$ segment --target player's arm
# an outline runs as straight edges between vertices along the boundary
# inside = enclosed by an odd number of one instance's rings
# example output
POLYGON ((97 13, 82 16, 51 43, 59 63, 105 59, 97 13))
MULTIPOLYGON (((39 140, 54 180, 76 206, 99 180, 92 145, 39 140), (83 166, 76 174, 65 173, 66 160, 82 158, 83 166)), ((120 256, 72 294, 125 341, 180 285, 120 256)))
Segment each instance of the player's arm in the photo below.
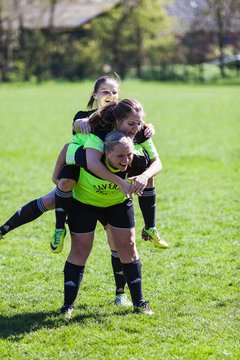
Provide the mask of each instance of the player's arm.
POLYGON ((132 185, 131 192, 137 195, 140 195, 141 193, 145 188, 147 186, 148 180, 156 175, 160 172, 162 168, 162 164, 158 156, 157 158, 149 160, 151 161, 151 162, 150 166, 141 174, 137 176, 130 178, 135 181, 134 182, 132 185))
POLYGON ((62 166, 65 164, 66 160, 66 155, 67 149, 69 144, 65 144, 58 156, 57 161, 56 161, 53 173, 52 178, 53 183, 57 185, 58 183, 58 179, 62 166))
POLYGON ((160 172, 162 168, 162 164, 159 157, 157 150, 151 138, 150 138, 140 144, 143 149, 145 150, 149 157, 150 161, 150 166, 141 174, 133 178, 134 182, 132 186, 132 192, 136 194, 139 194, 139 190, 143 191, 146 186, 149 179, 154 176, 159 172, 160 172))
POLYGON ((89 118, 78 118, 80 119, 76 119, 73 124, 73 131, 77 132, 75 133, 80 133, 87 134, 91 131, 91 127, 89 123, 89 118))
POLYGON ((90 171, 99 177, 103 179, 116 184, 119 186, 121 191, 126 195, 130 195, 131 189, 131 184, 124 180, 119 177, 108 170, 105 165, 101 162, 102 152, 92 148, 87 148, 86 150, 86 154, 87 166, 90 171))

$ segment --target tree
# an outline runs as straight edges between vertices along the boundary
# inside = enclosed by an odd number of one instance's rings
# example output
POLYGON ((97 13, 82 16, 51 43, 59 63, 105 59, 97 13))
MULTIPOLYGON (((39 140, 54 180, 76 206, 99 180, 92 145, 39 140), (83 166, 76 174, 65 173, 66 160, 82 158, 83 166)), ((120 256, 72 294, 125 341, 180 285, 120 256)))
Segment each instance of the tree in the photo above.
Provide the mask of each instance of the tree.
POLYGON ((148 62, 148 59, 153 47, 157 48, 165 39, 162 33, 166 26, 166 20, 167 16, 164 9, 162 0, 141 0, 127 1, 122 0, 117 7, 107 14, 100 17, 92 22, 93 35, 98 38, 102 55, 101 58, 104 62, 110 64, 113 69, 118 72, 121 77, 125 76, 128 70, 132 67, 136 68, 136 73, 140 78, 142 75, 142 68, 144 64, 148 62))
POLYGON ((220 71, 223 78, 225 75, 225 64, 224 66, 225 49, 227 44, 227 40, 230 33, 238 33, 239 37, 240 21, 240 0, 206 0, 206 7, 203 8, 199 14, 200 19, 207 16, 211 18, 213 22, 211 29, 216 34, 217 44, 219 51, 220 71))
POLYGON ((15 37, 16 35, 14 30, 13 21, 12 17, 5 11, 4 5, 2 0, 0 0, 0 69, 1 77, 3 82, 9 81, 9 73, 13 63, 13 52, 15 41, 15 37))

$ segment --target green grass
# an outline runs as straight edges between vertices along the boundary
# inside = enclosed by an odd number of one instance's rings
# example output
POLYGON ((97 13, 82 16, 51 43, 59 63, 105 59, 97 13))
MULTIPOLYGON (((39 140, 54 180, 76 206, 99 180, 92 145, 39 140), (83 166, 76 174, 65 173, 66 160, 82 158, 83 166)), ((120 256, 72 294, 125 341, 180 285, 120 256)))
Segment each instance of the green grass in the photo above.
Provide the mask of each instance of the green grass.
MULTIPOLYGON (((137 243, 143 266, 143 282, 144 294, 155 314, 151 317, 137 316, 126 310, 113 307, 114 285, 110 262, 110 256, 104 232, 99 225, 96 232, 94 248, 87 264, 86 272, 76 304, 76 310, 70 325, 56 315, 56 310, 63 304, 63 268, 70 244, 69 234, 63 251, 59 256, 49 252, 49 241, 54 225, 54 212, 47 213, 37 220, 10 233, 0 242, 0 346, 2 359, 124 359, 128 360, 163 359, 239 359, 240 310, 239 305, 240 281, 239 246, 239 210, 240 188, 239 184, 240 116, 239 108, 240 98, 239 88, 232 86, 177 85, 129 81, 122 83, 121 97, 136 98, 144 104, 147 120, 155 125, 156 133, 154 140, 163 163, 163 172, 156 177, 158 203, 157 208, 157 226, 170 244, 170 249, 160 251, 143 242, 140 237, 143 221, 136 203, 137 243)), ((0 85, 0 147, 1 151, 0 190, 0 224, 4 221, 23 204, 52 190, 51 175, 55 160, 62 145, 70 140, 72 118, 76 111, 84 108, 92 89, 92 83, 85 82, 80 84, 0 85)))

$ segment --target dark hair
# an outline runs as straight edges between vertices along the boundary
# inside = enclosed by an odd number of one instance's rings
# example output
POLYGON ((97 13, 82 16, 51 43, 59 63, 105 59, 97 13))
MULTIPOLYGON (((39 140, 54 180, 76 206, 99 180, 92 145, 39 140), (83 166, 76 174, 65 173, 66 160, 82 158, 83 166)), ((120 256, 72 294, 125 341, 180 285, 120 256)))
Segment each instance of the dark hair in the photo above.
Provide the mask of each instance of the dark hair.
POLYGON ((113 151, 115 146, 119 144, 127 144, 133 147, 133 142, 131 138, 127 137, 124 133, 117 131, 113 131, 106 135, 104 142, 104 151, 108 151, 109 152, 113 151))
POLYGON ((92 109, 95 101, 93 94, 97 92, 100 86, 104 83, 110 80, 110 81, 114 81, 119 87, 120 82, 120 78, 117 73, 113 73, 113 75, 109 76, 108 75, 102 76, 96 80, 92 94, 88 102, 87 107, 88 109, 92 109))
POLYGON ((96 128, 103 131, 111 131, 114 129, 117 120, 120 121, 125 119, 129 113, 133 112, 134 113, 142 112, 143 116, 144 114, 143 109, 140 103, 135 100, 129 99, 124 99, 117 102, 113 102, 102 109, 96 112, 89 118, 89 122, 91 126, 93 133, 96 128))

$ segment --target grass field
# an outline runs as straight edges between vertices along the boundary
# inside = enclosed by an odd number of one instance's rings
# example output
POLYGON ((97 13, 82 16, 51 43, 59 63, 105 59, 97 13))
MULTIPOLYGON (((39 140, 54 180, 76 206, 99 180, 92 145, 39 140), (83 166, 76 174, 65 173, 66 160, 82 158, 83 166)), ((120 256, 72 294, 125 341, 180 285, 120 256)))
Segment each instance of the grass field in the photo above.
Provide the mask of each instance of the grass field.
MULTIPOLYGON (((151 317, 134 315, 130 310, 122 310, 112 304, 114 297, 114 283, 110 262, 110 255, 103 230, 98 226, 93 250, 88 262, 72 321, 68 324, 55 313, 63 302, 63 268, 70 244, 69 234, 63 251, 60 255, 50 254, 49 243, 54 226, 54 212, 48 212, 34 222, 26 225, 8 234, 0 243, 0 359, 122 359, 127 360, 164 359, 240 359, 240 304, 240 260, 239 226, 240 174, 239 166, 240 142, 240 92, 238 86, 221 86, 177 85, 129 81, 122 83, 121 96, 135 98, 143 103, 148 121, 155 125, 156 133, 154 140, 163 163, 163 172, 156 177, 157 197, 157 225, 170 245, 169 249, 160 251, 143 242, 140 237, 143 222, 136 202, 137 242, 143 266, 143 282, 144 294, 155 314, 151 317)), ((0 85, 0 220, 1 224, 23 204, 52 190, 51 174, 59 150, 71 137, 71 120, 77 110, 84 109, 92 89, 92 83, 87 82, 78 84, 0 85)))

